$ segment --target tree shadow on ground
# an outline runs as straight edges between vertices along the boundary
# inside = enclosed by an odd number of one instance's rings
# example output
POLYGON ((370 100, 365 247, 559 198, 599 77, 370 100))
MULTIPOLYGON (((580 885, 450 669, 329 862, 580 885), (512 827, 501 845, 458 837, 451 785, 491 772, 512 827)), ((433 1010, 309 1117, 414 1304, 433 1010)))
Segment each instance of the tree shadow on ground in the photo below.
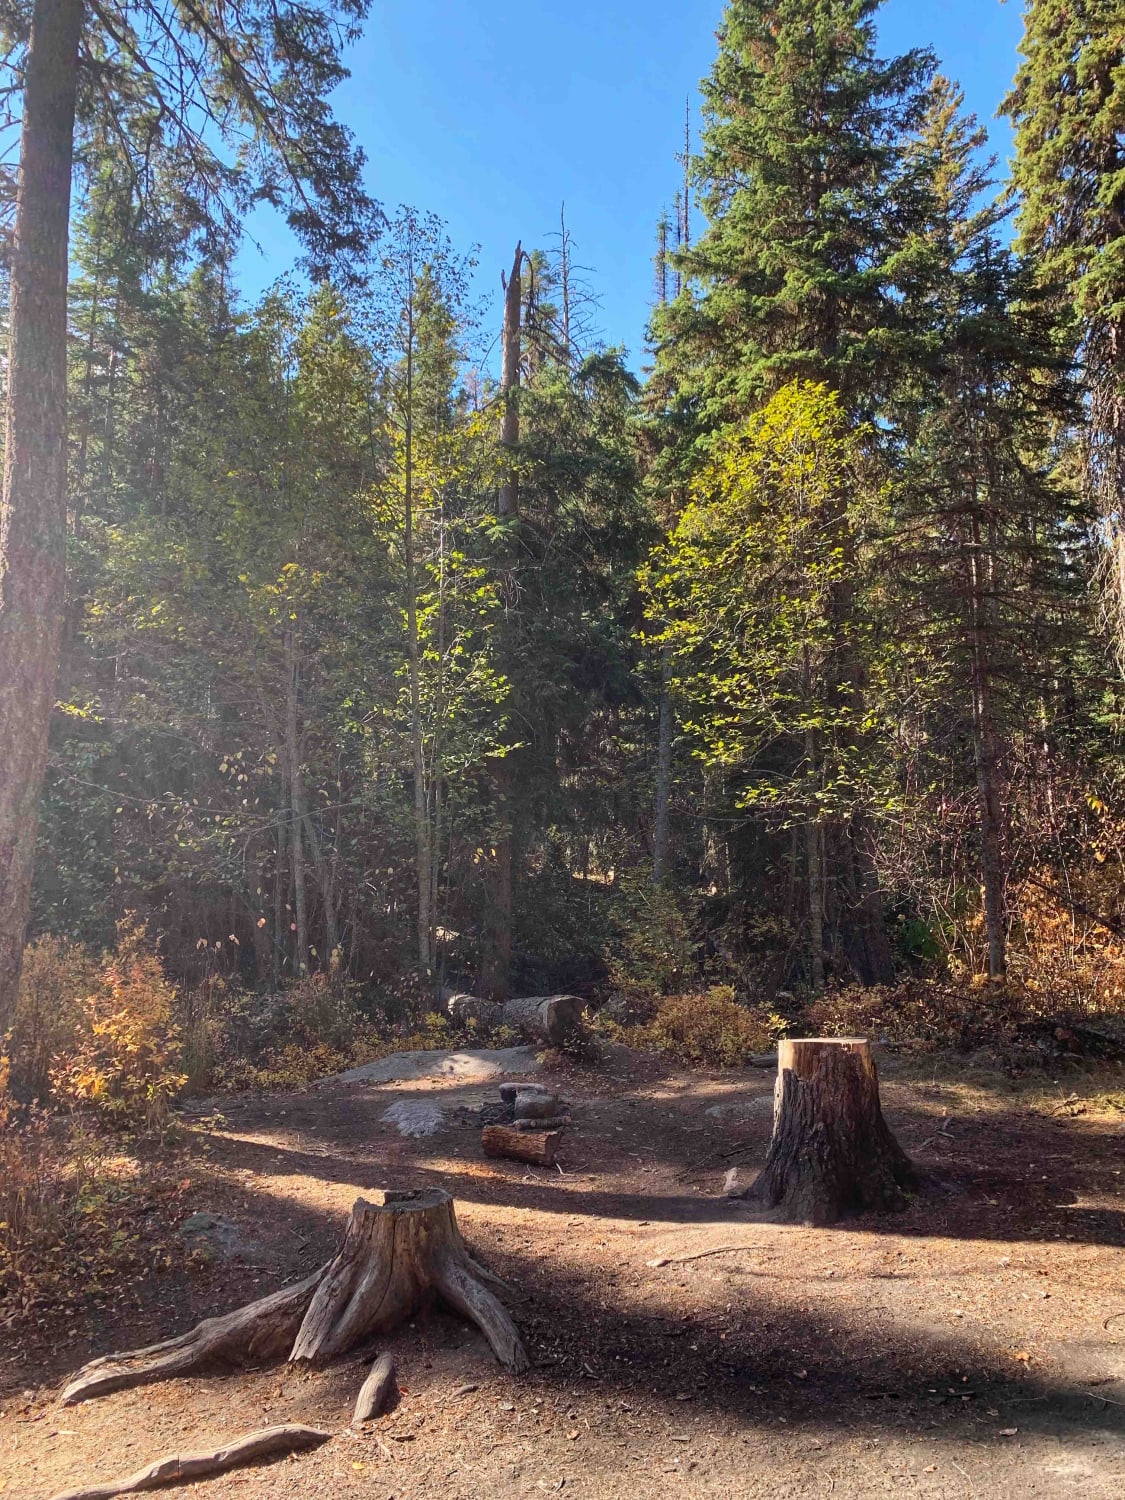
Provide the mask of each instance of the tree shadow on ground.
MULTIPOLYGON (((565 1173, 482 1159, 477 1123, 469 1116, 426 1139, 406 1140, 380 1120, 390 1101, 441 1099, 431 1091, 399 1089, 391 1096, 373 1091, 352 1093, 344 1104, 308 1096, 249 1106, 245 1118, 208 1138, 215 1158, 231 1168, 275 1175, 299 1175, 367 1190, 412 1184, 444 1187, 461 1201, 559 1214, 684 1224, 731 1224, 761 1217, 745 1202, 722 1197, 722 1177, 731 1165, 740 1168, 742 1186, 751 1183, 769 1142, 768 1118, 714 1128, 682 1123, 700 1116, 698 1101, 613 1100, 608 1119, 627 1119, 626 1135, 580 1111, 575 1129, 564 1138, 565 1173), (636 1182, 646 1172, 654 1178, 651 1192, 636 1182)), ((876 1235, 1125 1245, 1125 1208, 1103 1201, 1120 1193, 1120 1132, 1113 1125, 1034 1117, 1016 1108, 957 1123, 936 1145, 933 1115, 900 1104, 887 1118, 922 1174, 920 1192, 904 1213, 843 1221, 841 1228, 876 1235)))
MULTIPOLYGON (((865 1305, 815 1304, 816 1291, 799 1310, 744 1284, 735 1291, 692 1283, 686 1300, 675 1301, 666 1282, 636 1277, 633 1266, 600 1267, 556 1256, 529 1255, 498 1227, 476 1219, 467 1232, 471 1247, 515 1290, 506 1299, 531 1354, 534 1368, 517 1382, 521 1389, 567 1400, 594 1395, 617 1410, 640 1410, 675 1433, 697 1417, 727 1430, 881 1433, 941 1444, 1000 1441, 1005 1427, 1063 1442, 1125 1440, 1125 1408, 1075 1382, 1029 1373, 1013 1378, 1010 1360, 974 1341, 971 1330, 922 1329, 898 1319, 878 1320, 865 1305), (660 1298, 658 1306, 643 1306, 645 1296, 660 1298)), ((228 1310, 303 1274, 334 1250, 343 1228, 343 1215, 257 1187, 242 1194, 244 1208, 254 1225, 280 1227, 292 1248, 264 1283, 259 1268, 232 1263, 200 1270, 187 1298, 163 1298, 149 1329, 123 1328, 120 1318, 102 1322, 88 1350, 56 1348, 51 1364, 58 1375, 94 1354, 181 1332, 200 1317, 228 1310)), ((506 1381, 476 1331, 439 1308, 377 1345, 392 1350, 410 1388, 440 1379, 442 1353, 468 1349, 483 1378, 506 1381)))

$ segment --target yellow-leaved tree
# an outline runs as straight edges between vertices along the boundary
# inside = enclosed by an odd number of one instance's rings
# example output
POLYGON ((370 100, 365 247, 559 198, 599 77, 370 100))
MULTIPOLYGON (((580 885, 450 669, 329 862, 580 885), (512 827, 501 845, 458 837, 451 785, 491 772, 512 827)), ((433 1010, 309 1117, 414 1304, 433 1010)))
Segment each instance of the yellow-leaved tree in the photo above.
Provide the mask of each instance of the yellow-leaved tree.
POLYGON ((654 551, 643 574, 648 618, 670 650, 682 728, 703 764, 722 770, 738 817, 761 820, 772 834, 791 831, 789 863, 795 925, 802 915, 813 989, 824 984, 826 951, 837 945, 862 978, 878 978, 885 947, 873 853, 873 819, 892 802, 885 738, 877 738, 882 667, 875 624, 886 491, 871 455, 872 433, 851 423, 836 393, 823 383, 793 381, 748 420, 719 432, 692 484, 689 502, 669 538, 654 551))

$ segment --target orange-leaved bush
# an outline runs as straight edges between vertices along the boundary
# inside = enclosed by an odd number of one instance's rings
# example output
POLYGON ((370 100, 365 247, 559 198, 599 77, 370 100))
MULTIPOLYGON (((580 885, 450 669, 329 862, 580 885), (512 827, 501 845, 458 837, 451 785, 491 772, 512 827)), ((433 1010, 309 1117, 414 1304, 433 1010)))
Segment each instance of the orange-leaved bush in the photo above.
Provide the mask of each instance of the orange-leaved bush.
POLYGON ((118 923, 116 948, 105 957, 95 988, 83 1000, 83 1024, 74 1053, 61 1060, 52 1077, 56 1094, 76 1106, 93 1107, 103 1118, 120 1125, 159 1128, 165 1124, 173 1101, 186 1080, 181 1070, 182 1048, 172 1017, 176 991, 166 977, 156 946, 149 938, 146 925, 130 914, 118 923))

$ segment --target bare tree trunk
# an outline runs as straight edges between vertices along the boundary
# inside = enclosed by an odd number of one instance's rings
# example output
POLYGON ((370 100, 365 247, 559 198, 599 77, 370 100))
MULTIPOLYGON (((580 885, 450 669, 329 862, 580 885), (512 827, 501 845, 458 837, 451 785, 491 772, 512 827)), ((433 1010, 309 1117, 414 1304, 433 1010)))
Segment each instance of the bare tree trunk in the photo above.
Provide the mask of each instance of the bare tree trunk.
POLYGON ((984 565, 979 524, 974 518, 971 524, 971 543, 967 557, 970 596, 974 745, 980 818, 982 891, 987 935, 989 975, 997 979, 1006 973, 1006 950, 1005 875, 1003 855, 1003 818, 999 779, 999 753, 992 706, 990 661, 988 652, 984 565))
POLYGON ((825 981, 824 954, 824 922, 823 899, 824 866, 823 853, 823 829, 819 821, 813 818, 806 826, 806 857, 808 882, 810 976, 813 990, 818 993, 823 990, 825 981))
MULTIPOLYGON (((512 885, 513 839, 511 808, 511 766, 508 756, 493 758, 492 792, 497 821, 491 865, 486 873, 487 891, 481 940, 479 987, 490 1000, 505 1000, 509 994, 512 936, 512 885)), ((501 386, 504 408, 501 442, 510 459, 499 493, 498 512, 503 519, 518 515, 518 475, 514 459, 520 435, 518 399, 521 361, 521 309, 523 250, 519 241, 515 250, 511 273, 505 285, 501 386)))
POLYGON ((482 926, 479 983, 482 994, 492 1001, 506 1001, 510 992, 512 937, 512 889, 513 839, 510 802, 511 783, 509 757, 497 759, 491 777, 494 807, 499 823, 494 837, 493 852, 487 873, 484 918, 482 926))
POLYGON ((670 799, 672 764, 672 746, 671 655, 669 646, 665 644, 661 649, 661 683, 659 703, 657 756, 653 834, 653 883, 658 884, 667 877, 669 862, 670 799))
POLYGON ((407 334, 406 351, 404 506, 404 546, 406 577, 409 675, 416 865, 418 958, 424 974, 433 975, 433 926, 431 900, 431 828, 429 819, 421 701, 420 653, 417 610, 417 585, 414 540, 413 398, 415 326, 413 253, 411 249, 407 268, 408 288, 406 307, 407 334))
POLYGON ((300 768, 300 751, 298 727, 298 670, 296 645, 293 630, 286 630, 285 637, 286 690, 284 743, 290 796, 289 800, 290 826, 289 840, 293 883, 296 931, 295 968, 299 975, 308 971, 308 923, 305 872, 303 814, 303 791, 300 768))
MULTIPOLYGON (((824 988, 824 829, 816 810, 810 812, 805 831, 808 891, 810 978, 814 992, 818 993, 824 988)), ((808 728, 805 735, 805 751, 810 783, 819 788, 819 756, 815 728, 808 728)), ((803 686, 807 702, 811 694, 811 667, 809 654, 806 648, 803 663, 803 686)))
POLYGON ((565 222, 565 202, 560 209, 560 275, 562 306, 562 330, 567 362, 571 363, 573 353, 571 337, 571 273, 570 236, 565 222))
POLYGON ((501 518, 515 516, 518 511, 518 476, 515 466, 515 453, 520 436, 518 394, 520 385, 522 269, 524 256, 521 243, 517 243, 510 276, 506 282, 502 342, 501 397, 503 408, 501 443, 511 459, 499 491, 498 512, 501 518))
MULTIPOLYGON (((671 692, 672 658, 670 645, 666 642, 662 645, 660 657, 661 672, 658 714, 658 733, 654 806, 653 841, 653 884, 659 884, 667 877, 669 858, 669 818, 672 763, 672 742, 673 722, 671 692)), ((667 301, 667 279, 668 225, 666 217, 662 217, 658 229, 658 249, 656 262, 658 302, 663 306, 667 301)))
POLYGON ((15 1009, 30 896, 39 801, 45 768, 65 596, 68 230, 79 39, 83 12, 81 0, 35 0, 26 68, 17 203, 11 263, 7 417, 2 501, 0 505, 0 967, 0 1034, 7 1030, 15 1009))

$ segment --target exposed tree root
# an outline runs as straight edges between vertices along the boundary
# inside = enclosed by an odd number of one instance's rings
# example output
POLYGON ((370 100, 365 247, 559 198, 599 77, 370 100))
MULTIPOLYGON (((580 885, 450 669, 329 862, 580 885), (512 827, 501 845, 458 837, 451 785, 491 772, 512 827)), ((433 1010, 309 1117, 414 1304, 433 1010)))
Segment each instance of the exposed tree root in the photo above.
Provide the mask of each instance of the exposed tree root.
POLYGON ((487 1286, 506 1287, 471 1258, 460 1235, 450 1194, 436 1189, 413 1192, 387 1192, 381 1206, 359 1199, 352 1208, 341 1249, 331 1262, 302 1281, 221 1317, 204 1320, 188 1333, 149 1347, 97 1359, 78 1371, 65 1386, 60 1400, 65 1404, 204 1369, 225 1369, 263 1364, 278 1359, 323 1361, 348 1351, 378 1334, 391 1330, 436 1296, 478 1325, 501 1363, 516 1373, 528 1369, 529 1360, 510 1316, 487 1286))
POLYGON ((394 1391, 395 1377, 393 1357, 385 1351, 374 1363, 358 1394, 352 1420, 354 1425, 369 1420, 381 1414, 394 1391))
POLYGON ((305 1450, 318 1446, 332 1437, 330 1432, 301 1425, 285 1424, 255 1431, 212 1450, 165 1457, 120 1480, 67 1490, 54 1496, 52 1500, 109 1500, 116 1496, 147 1491, 174 1484, 210 1476, 263 1458, 305 1450))

